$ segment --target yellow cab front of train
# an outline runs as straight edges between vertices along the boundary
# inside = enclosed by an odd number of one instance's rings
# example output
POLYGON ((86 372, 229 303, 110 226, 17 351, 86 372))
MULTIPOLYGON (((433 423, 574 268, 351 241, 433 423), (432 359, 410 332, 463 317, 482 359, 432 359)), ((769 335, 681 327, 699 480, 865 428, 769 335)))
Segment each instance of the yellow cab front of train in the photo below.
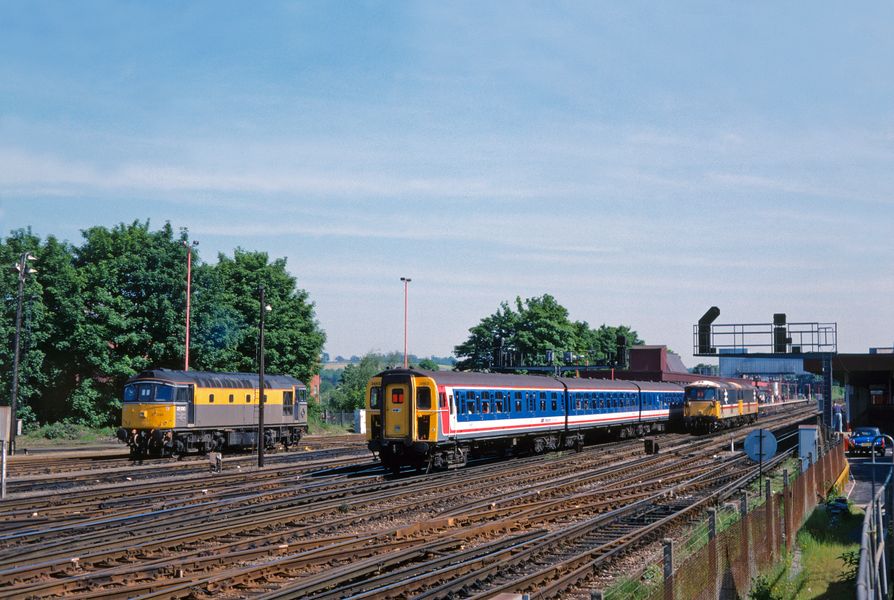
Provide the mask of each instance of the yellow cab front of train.
POLYGON ((138 383, 129 383, 125 386, 122 407, 122 416, 121 427, 126 430, 158 430, 173 429, 176 425, 176 419, 177 415, 174 400, 168 389, 170 386, 168 381, 142 381, 138 383))
POLYGON ((707 428, 721 418, 721 396, 723 391, 720 385, 712 381, 697 381, 685 386, 684 397, 683 418, 686 429, 696 429, 707 428))
POLYGON ((418 467, 426 463, 439 439, 437 385, 431 373, 409 369, 390 369, 370 378, 366 391, 367 431, 368 448, 378 455, 384 466, 396 470, 405 465, 418 467))

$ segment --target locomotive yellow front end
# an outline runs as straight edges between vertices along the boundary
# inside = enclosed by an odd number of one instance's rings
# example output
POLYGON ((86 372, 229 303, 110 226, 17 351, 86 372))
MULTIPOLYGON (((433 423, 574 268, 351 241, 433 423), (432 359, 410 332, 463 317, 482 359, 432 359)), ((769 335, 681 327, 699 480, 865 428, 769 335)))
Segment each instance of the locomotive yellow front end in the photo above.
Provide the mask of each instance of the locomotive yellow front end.
POLYGON ((135 376, 125 385, 123 397, 121 427, 116 434, 119 440, 127 444, 134 456, 170 454, 173 449, 174 437, 174 429, 188 425, 191 414, 187 400, 192 398, 193 389, 190 385, 157 376, 135 376))
POLYGON ((135 429, 169 429, 175 427, 176 411, 174 404, 155 404, 125 403, 122 407, 122 428, 130 430, 135 429))
POLYGON ((685 386, 684 398, 683 417, 685 428, 691 431, 708 431, 715 428, 721 417, 722 410, 721 405, 720 388, 715 382, 698 382, 685 386))
POLYGON ((366 401, 368 425, 368 448, 377 453, 384 466, 397 473, 402 466, 425 467, 431 458, 431 451, 438 441, 438 411, 436 382, 431 378, 415 371, 398 369, 384 372, 372 378, 367 387, 366 401))

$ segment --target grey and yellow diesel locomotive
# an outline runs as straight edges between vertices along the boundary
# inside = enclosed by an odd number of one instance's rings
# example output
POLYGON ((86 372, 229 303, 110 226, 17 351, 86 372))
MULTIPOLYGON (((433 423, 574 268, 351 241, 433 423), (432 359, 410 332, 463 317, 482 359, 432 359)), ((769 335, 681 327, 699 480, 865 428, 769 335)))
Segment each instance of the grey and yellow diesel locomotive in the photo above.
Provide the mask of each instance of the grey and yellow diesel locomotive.
POLYGON ((755 422, 758 417, 759 407, 757 389, 750 381, 744 380, 703 380, 686 385, 683 412, 684 423, 687 430, 694 431, 713 431, 724 428, 735 427, 755 422))
MULTIPOLYGON (((190 451, 204 452, 257 447, 259 399, 259 376, 251 373, 225 373, 155 369, 142 372, 128 380, 124 388, 122 412, 122 426, 118 431, 118 438, 129 446, 133 455, 166 456, 185 454, 190 451)), ((272 447, 279 443, 286 447, 296 444, 307 431, 307 386, 296 378, 280 375, 265 375, 264 439, 265 447, 272 447)))

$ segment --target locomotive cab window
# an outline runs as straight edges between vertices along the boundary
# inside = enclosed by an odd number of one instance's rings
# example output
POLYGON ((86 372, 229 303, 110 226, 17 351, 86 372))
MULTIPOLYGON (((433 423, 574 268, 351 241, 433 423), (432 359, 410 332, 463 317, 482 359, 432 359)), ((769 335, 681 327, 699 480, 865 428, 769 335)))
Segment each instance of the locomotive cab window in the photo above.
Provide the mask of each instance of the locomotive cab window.
POLYGON ((372 387, 369 392, 370 398, 369 396, 370 408, 373 409, 380 409, 380 401, 381 389, 378 387, 372 387))
POLYGON ((431 410, 431 392, 430 388, 426 387, 419 387, 416 391, 417 408, 421 410, 431 410))

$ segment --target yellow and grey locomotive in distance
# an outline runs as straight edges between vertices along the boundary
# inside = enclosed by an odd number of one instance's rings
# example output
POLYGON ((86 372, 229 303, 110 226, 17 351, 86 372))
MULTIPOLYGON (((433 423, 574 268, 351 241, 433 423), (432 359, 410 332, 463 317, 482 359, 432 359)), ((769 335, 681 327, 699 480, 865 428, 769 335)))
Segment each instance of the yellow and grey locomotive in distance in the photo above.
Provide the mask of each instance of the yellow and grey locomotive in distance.
MULTIPOLYGON (((118 438, 129 446, 134 456, 163 456, 182 455, 192 451, 204 452, 257 447, 257 428, 259 413, 259 376, 252 373, 225 373, 155 369, 144 371, 129 379, 124 387, 122 413, 122 426, 118 431, 118 438)), ((265 375, 264 439, 265 447, 274 447, 278 442, 287 448, 297 443, 307 431, 307 386, 296 378, 282 375, 265 375)))
POLYGON ((710 431, 752 423, 757 420, 759 407, 757 389, 748 380, 732 381, 703 380, 694 382, 685 386, 684 395, 683 418, 686 429, 690 431, 710 431))

